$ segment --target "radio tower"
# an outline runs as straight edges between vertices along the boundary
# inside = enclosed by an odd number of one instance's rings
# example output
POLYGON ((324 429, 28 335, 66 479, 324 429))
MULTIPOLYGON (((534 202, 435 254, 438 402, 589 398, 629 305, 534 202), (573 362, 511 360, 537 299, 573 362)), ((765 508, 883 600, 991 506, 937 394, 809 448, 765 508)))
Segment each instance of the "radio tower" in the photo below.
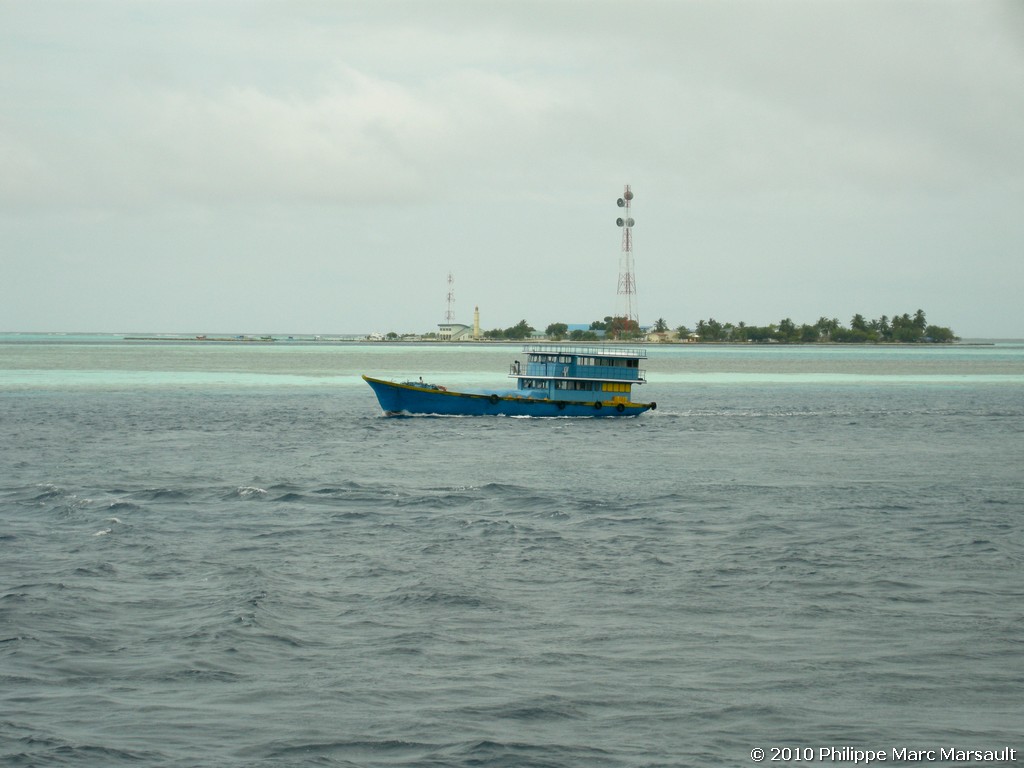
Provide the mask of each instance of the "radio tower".
POLYGON ((631 202, 634 196, 628 183, 624 188, 623 196, 617 200, 617 205, 624 210, 624 215, 615 221, 622 230, 622 240, 618 282, 618 290, 617 317, 623 318, 623 328, 618 329, 618 336, 624 331, 628 332, 640 330, 637 309, 636 284, 634 272, 632 238, 632 229, 635 223, 631 215, 631 202))
POLYGON ((454 282, 452 273, 449 271, 447 278, 447 283, 448 289, 446 298, 447 300, 447 308, 445 316, 445 322, 449 324, 453 323, 455 317, 453 308, 454 302, 454 282))

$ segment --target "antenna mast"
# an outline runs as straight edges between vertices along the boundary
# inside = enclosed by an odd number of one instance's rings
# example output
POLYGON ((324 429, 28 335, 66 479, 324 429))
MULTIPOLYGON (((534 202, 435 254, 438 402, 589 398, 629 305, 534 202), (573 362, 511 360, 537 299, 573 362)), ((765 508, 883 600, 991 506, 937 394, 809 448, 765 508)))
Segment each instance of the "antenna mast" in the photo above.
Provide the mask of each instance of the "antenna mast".
POLYGON ((631 215, 631 202, 634 196, 628 183, 624 188, 624 193, 617 201, 617 206, 624 209, 624 215, 615 221, 622 230, 622 240, 618 284, 618 315, 623 321, 623 328, 619 329, 619 333, 639 331, 636 292, 636 284, 634 272, 632 229, 635 222, 631 215))
POLYGON ((449 324, 454 323, 454 311, 453 307, 454 303, 454 282, 452 273, 449 271, 447 278, 447 284, 448 288, 446 297, 447 303, 447 310, 445 316, 445 322, 449 324))

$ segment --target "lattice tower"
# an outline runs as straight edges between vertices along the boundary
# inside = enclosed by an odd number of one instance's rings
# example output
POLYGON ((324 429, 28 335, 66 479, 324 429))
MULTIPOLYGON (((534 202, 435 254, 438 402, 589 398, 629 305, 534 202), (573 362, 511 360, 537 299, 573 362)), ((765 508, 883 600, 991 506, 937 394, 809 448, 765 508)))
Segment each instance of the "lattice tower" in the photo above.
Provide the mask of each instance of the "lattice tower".
POLYGON ((623 215, 615 221, 622 230, 622 239, 617 292, 618 296, 616 317, 624 318, 628 327, 639 328, 636 281, 634 270, 632 230, 635 223, 631 213, 631 203, 634 196, 628 183, 624 188, 624 193, 617 201, 617 205, 623 209, 623 215))
POLYGON ((454 282, 452 273, 449 272, 447 278, 447 294, 446 298, 447 304, 447 309, 445 315, 445 323, 453 323, 455 315, 454 314, 454 282))

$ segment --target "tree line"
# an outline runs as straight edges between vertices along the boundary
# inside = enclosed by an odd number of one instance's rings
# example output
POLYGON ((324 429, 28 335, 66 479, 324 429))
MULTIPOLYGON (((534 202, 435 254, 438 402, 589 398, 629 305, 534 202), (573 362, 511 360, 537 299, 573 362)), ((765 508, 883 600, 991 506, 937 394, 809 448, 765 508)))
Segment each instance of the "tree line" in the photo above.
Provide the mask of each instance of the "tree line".
MULTIPOLYGON (((789 317, 765 326, 748 325, 744 323, 722 323, 712 318, 699 321, 692 329, 684 325, 674 329, 679 339, 701 342, 824 343, 912 343, 917 342, 948 343, 959 339, 950 328, 929 324, 923 310, 918 309, 913 315, 906 313, 869 320, 859 313, 854 315, 847 327, 836 318, 821 317, 815 324, 805 323, 798 325, 789 317)), ((603 338, 637 339, 646 335, 634 321, 628 321, 622 317, 605 317, 603 321, 593 321, 588 331, 574 330, 570 332, 565 323, 553 323, 546 328, 546 336, 558 340, 587 341, 600 339, 598 331, 604 331, 603 338)), ((659 318, 649 331, 668 335, 671 329, 663 318, 659 318)))
POLYGON ((906 313, 889 317, 883 314, 879 319, 868 320, 861 314, 855 314, 847 327, 842 325, 838 319, 822 317, 815 323, 798 325, 788 318, 766 326, 749 326, 744 323, 721 323, 712 318, 700 320, 692 330, 682 325, 676 330, 680 338, 691 338, 695 334, 697 341, 711 342, 850 343, 914 343, 918 342, 949 343, 958 338, 950 328, 929 324, 923 310, 918 309, 913 315, 906 313))
MULTIPOLYGON (((601 338, 634 339, 643 337, 644 333, 636 321, 621 317, 606 316, 603 320, 596 320, 591 323, 588 330, 575 329, 570 332, 567 323, 551 323, 545 330, 545 335, 552 340, 593 341, 601 338)), ((483 332, 483 338, 495 340, 515 340, 529 338, 536 330, 524 319, 515 325, 504 329, 494 329, 483 332)))
POLYGON ((529 338, 535 331, 533 327, 529 325, 525 318, 515 325, 504 329, 494 329, 482 332, 485 339, 499 340, 503 339, 516 340, 529 338))
POLYGON ((777 323, 766 326, 749 326, 743 323, 720 323, 713 317, 699 321, 693 329, 680 326, 677 330, 680 339, 693 338, 697 341, 720 341, 802 343, 826 342, 856 344, 883 343, 908 343, 921 342, 944 343, 955 341, 957 337, 951 330, 942 326, 929 325, 924 310, 920 309, 911 315, 907 312, 890 317, 885 314, 870 321, 861 314, 852 315, 849 327, 842 325, 836 317, 819 317, 818 322, 812 325, 805 323, 799 326, 787 317, 777 323))
MULTIPOLYGON (((798 325, 789 317, 765 326, 748 325, 744 323, 719 322, 713 318, 699 320, 692 329, 683 324, 672 330, 662 317, 649 330, 641 329, 635 320, 615 316, 593 321, 587 330, 575 329, 570 331, 566 323, 552 323, 545 328, 545 335, 551 340, 594 341, 602 339, 635 340, 644 338, 649 332, 668 334, 674 330, 679 339, 700 342, 820 343, 913 343, 917 342, 948 343, 959 339, 950 328, 929 324, 923 310, 918 309, 913 315, 906 313, 869 320, 859 313, 854 315, 847 327, 836 318, 821 317, 815 324, 805 323, 798 325)), ((484 331, 483 338, 493 340, 520 340, 530 338, 536 329, 524 319, 511 327, 484 331)))

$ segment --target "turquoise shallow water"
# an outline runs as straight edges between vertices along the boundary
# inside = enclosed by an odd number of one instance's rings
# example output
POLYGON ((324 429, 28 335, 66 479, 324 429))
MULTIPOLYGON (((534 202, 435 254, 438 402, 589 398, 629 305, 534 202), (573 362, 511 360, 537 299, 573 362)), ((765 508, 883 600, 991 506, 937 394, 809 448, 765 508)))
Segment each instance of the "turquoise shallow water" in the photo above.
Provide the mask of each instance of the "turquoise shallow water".
POLYGON ((0 761, 9 765, 328 766, 584 766, 745 765, 754 747, 1020 748, 1024 673, 1024 483, 1024 346, 941 348, 653 348, 643 397, 659 401, 658 411, 627 421, 581 420, 382 418, 359 373, 430 377, 450 385, 501 386, 517 346, 149 344, 73 339, 0 343, 0 761))

